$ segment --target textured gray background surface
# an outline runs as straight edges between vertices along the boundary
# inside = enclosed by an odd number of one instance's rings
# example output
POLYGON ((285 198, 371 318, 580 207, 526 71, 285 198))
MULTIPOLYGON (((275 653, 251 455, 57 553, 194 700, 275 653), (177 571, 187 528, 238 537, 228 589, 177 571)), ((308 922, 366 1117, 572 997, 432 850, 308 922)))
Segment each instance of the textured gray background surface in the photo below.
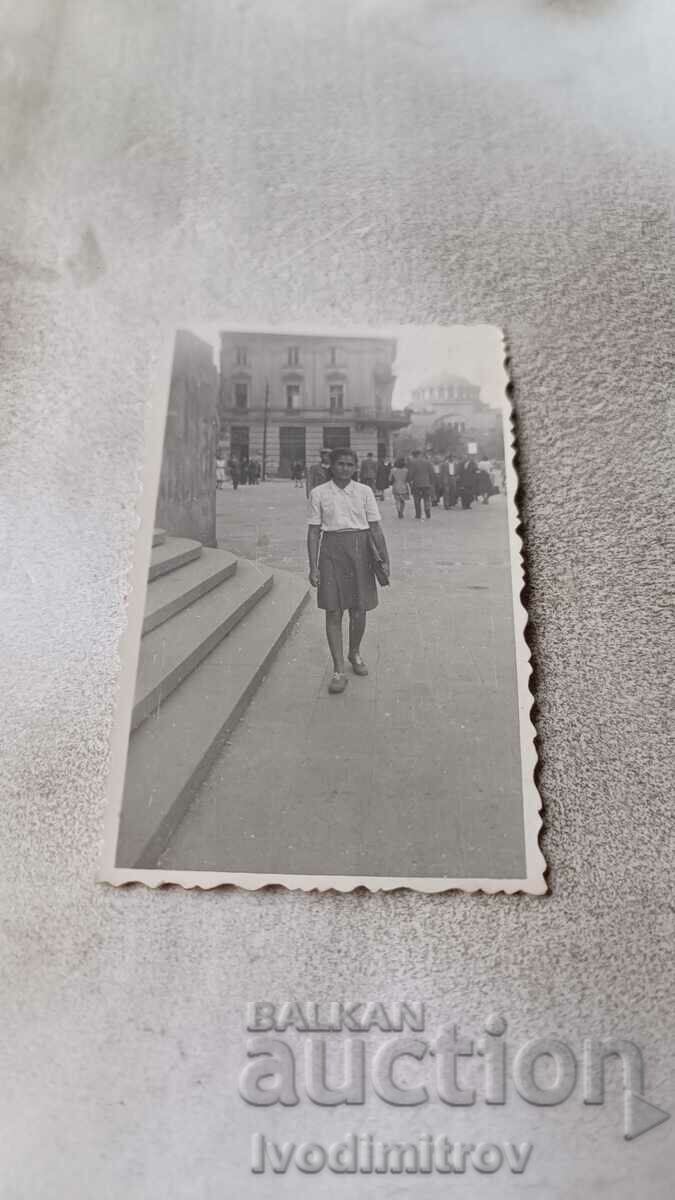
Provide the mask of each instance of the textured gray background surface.
POLYGON ((257 1178, 248 1175, 248 1131, 329 1140, 356 1126, 389 1137, 461 1129, 453 1112, 402 1112, 374 1103, 350 1118, 311 1107, 257 1113, 236 1097, 243 1003, 250 998, 418 997, 475 1031, 491 1009, 508 1016, 512 1042, 554 1030, 575 1045, 592 1032, 630 1035, 645 1048, 648 1096, 673 1107, 671 766, 666 715, 671 649, 666 531, 673 507, 673 185, 675 181, 674 17, 668 0, 335 2, 27 0, 3 5, 2 138, 7 185, 2 188, 2 717, 4 809, 0 873, 3 918, 1 1196, 19 1198, 439 1195, 450 1185, 470 1196, 670 1196, 674 1121, 627 1145, 620 1138, 618 1087, 604 1109, 584 1110, 578 1094, 556 1110, 513 1105, 487 1120, 480 1105, 461 1117, 464 1135, 498 1128, 536 1143, 526 1176, 370 1180, 353 1184, 332 1176, 257 1178), (221 315, 237 320, 488 321, 508 330, 516 389, 548 862, 552 894, 549 898, 153 891, 97 886, 109 736, 143 449, 144 412, 167 322, 221 315))

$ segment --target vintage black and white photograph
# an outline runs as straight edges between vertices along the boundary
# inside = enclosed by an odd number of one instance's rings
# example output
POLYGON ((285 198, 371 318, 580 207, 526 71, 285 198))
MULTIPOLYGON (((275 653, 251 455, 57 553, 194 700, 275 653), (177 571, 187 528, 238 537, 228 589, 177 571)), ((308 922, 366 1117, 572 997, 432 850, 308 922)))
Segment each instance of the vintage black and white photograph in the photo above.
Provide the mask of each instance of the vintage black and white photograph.
POLYGON ((111 787, 111 806, 102 879, 210 887, 229 882, 252 888, 275 882, 298 888, 407 888, 545 892, 529 683, 512 424, 502 331, 490 326, 361 328, 223 325, 175 330, 155 405, 127 631, 111 787))

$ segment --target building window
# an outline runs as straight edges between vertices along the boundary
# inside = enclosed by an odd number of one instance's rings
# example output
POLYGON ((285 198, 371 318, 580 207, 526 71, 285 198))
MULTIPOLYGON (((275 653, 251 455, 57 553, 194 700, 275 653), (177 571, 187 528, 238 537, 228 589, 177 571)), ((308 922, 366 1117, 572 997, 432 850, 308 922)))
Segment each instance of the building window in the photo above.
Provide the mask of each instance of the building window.
POLYGON ((236 346, 236 364, 239 366, 247 366, 247 348, 244 346, 236 346))
POLYGON ((329 388, 329 407, 331 412, 342 412, 344 408, 344 384, 331 384, 329 388))
POLYGON ((234 407, 239 410, 244 410, 248 408, 248 383, 244 382, 238 382, 234 384, 234 407))
POLYGON ((331 366, 337 366, 337 347, 330 347, 330 354, 329 361, 331 366))
POLYGON ((292 346, 288 348, 288 366, 299 366, 299 348, 296 346, 292 346))
POLYGON ((290 383, 286 385, 286 410, 298 410, 301 406, 301 389, 299 383, 290 383))

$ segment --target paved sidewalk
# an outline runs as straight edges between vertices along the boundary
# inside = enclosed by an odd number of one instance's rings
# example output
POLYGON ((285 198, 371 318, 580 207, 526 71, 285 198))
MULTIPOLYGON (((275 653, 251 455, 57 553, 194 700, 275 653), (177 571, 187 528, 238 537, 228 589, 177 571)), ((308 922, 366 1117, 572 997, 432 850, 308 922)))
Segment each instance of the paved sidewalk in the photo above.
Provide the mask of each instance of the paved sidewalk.
MULTIPOLYGON (((371 671, 368 678, 351 677, 345 694, 335 697, 325 692, 331 669, 320 615, 312 598, 160 863, 165 868, 287 873, 446 876, 520 876, 524 874, 518 733, 505 502, 502 496, 468 511, 434 509, 431 521, 413 521, 409 504, 405 521, 397 521, 389 494, 381 507, 392 560, 392 586, 380 592, 380 607, 369 615, 363 654, 371 671)), ((273 565, 305 571, 305 497, 288 483, 274 482, 219 495, 218 537, 222 546, 273 565)))

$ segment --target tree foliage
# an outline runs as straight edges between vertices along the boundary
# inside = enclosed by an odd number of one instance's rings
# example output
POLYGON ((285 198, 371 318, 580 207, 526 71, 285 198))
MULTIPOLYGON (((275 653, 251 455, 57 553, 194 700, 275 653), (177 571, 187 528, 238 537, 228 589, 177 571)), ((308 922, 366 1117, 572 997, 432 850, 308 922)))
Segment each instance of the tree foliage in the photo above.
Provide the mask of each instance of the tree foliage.
POLYGON ((479 432, 471 430, 459 430, 456 423, 440 420, 427 433, 426 446, 433 454, 452 455, 455 459, 466 456, 469 442, 477 444, 477 455, 479 459, 484 457, 494 461, 502 461, 504 457, 504 447, 501 426, 497 424, 487 432, 479 432))
POLYGON ((427 447, 432 453, 445 455, 449 454, 456 458, 466 455, 466 440, 464 435, 460 432, 455 424, 449 423, 438 423, 427 433, 427 447))

